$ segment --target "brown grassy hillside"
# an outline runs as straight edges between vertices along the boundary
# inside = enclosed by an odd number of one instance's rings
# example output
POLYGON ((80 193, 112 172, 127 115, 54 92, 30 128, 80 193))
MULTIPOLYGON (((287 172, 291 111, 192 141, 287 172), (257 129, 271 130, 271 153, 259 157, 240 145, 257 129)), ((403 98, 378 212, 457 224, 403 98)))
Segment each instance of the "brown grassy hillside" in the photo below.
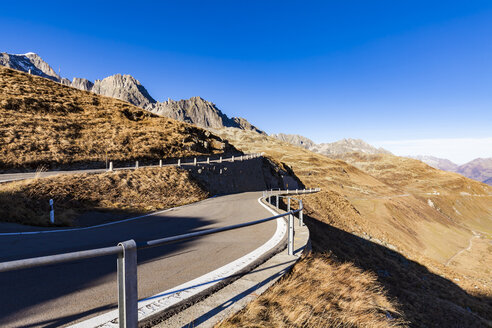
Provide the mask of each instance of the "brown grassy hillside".
POLYGON ((154 159, 216 153, 233 150, 230 146, 204 130, 185 123, 153 115, 148 112, 122 101, 71 88, 43 78, 27 74, 0 66, 0 170, 11 168, 36 168, 41 165, 57 166, 103 162, 107 156, 110 160, 119 161, 154 159))
MULTIPOLYGON (((488 249, 492 238, 488 233, 492 227, 492 189, 484 184, 449 173, 435 170, 412 161, 400 163, 400 158, 394 156, 386 157, 389 162, 374 160, 375 169, 379 174, 349 164, 342 160, 329 158, 267 137, 229 129, 216 132, 244 151, 262 152, 278 161, 289 165, 306 186, 320 186, 323 192, 305 197, 305 204, 309 215, 314 248, 319 253, 330 252, 333 260, 351 263, 355 266, 378 275, 378 281, 383 284, 390 297, 394 297, 401 306, 403 319, 409 320, 411 326, 458 327, 477 321, 477 326, 484 326, 487 320, 492 321, 492 276, 490 271, 492 254, 488 249), (434 191, 442 193, 439 200, 432 204, 427 200, 435 195, 434 191), (462 214, 451 215, 446 210, 454 206, 462 214), (474 263, 474 271, 465 269, 467 260, 474 263), (457 266, 447 262, 461 262, 457 266), (459 313, 453 317, 448 313, 459 313), (473 229, 480 226, 480 232, 473 229), (457 194, 464 197, 456 199, 457 194)), ((342 327, 353 327, 347 323, 342 327)), ((260 296, 259 303, 265 302, 260 296)))
POLYGON ((191 176, 188 171, 172 167, 161 168, 143 168, 136 170, 126 170, 96 174, 82 174, 64 175, 0 184, 0 221, 43 226, 49 226, 49 199, 53 199, 56 218, 56 225, 86 225, 92 222, 73 222, 82 213, 90 210, 124 212, 129 213, 153 211, 192 203, 207 198, 208 194, 191 176))

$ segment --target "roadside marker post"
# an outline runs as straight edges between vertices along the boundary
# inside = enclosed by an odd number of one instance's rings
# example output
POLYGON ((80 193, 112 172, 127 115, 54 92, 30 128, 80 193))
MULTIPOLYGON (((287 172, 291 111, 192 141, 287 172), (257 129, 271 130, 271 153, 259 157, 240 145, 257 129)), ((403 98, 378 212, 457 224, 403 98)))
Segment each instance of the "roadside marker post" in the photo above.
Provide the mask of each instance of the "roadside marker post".
POLYGON ((162 160, 163 159, 159 160, 159 167, 162 167, 163 164, 162 160))
POLYGON ((50 205, 50 221, 53 225, 54 221, 54 203, 53 199, 50 199, 49 203, 50 205))
POLYGON ((219 161, 219 163, 222 163, 222 156, 220 156, 219 161))
POLYGON ((197 160, 195 156, 194 161, 194 166, 198 165, 197 164, 197 160))
POLYGON ((207 157, 207 164, 210 164, 210 159, 211 158, 207 157))
POLYGON ((109 167, 108 171, 111 172, 113 171, 113 163, 111 160, 109 163, 109 167))
POLYGON ((139 163, 137 160, 135 164, 135 169, 138 169, 139 167, 139 163))
POLYGON ((181 159, 178 159, 177 166, 180 167, 181 165, 181 159))
POLYGON ((279 206, 279 196, 277 193, 276 198, 276 207, 278 210, 279 206))
POLYGON ((234 156, 232 156, 232 162, 234 162, 234 156))

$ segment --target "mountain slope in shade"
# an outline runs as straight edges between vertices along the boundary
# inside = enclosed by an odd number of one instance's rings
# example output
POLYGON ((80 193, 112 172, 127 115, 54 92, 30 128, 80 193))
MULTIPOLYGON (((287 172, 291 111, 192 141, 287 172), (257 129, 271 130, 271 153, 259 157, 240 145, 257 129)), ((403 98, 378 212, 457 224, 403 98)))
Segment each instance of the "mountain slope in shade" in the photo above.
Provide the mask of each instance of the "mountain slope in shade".
POLYGON ((95 83, 83 78, 75 78, 71 81, 65 78, 60 77, 41 57, 34 53, 29 53, 22 55, 13 55, 5 53, 0 53, 0 65, 43 77, 81 90, 94 92, 94 93, 119 99, 152 112, 158 115, 172 118, 178 120, 197 125, 204 128, 211 128, 232 127, 240 129, 249 130, 262 134, 266 134, 243 118, 234 117, 230 118, 219 110, 216 105, 199 97, 193 97, 187 100, 182 100, 178 101, 170 100, 163 102, 158 102, 152 98, 143 85, 136 79, 130 75, 116 74, 94 82, 95 83))
POLYGON ((424 155, 418 155, 416 156, 407 156, 405 157, 416 159, 421 161, 432 167, 436 168, 441 170, 454 172, 458 169, 458 165, 447 159, 440 158, 432 156, 424 155))

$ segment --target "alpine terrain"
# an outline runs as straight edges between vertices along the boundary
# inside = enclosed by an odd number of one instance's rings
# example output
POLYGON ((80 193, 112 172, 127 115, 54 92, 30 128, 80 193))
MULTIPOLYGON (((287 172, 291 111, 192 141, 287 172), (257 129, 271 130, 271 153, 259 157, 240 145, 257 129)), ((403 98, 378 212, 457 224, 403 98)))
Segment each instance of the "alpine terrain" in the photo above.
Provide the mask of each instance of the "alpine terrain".
POLYGON ((125 101, 159 115, 194 124, 201 127, 206 128, 232 127, 241 129, 250 130, 260 133, 264 133, 243 118, 235 117, 230 118, 219 110, 216 105, 199 97, 193 97, 189 99, 176 101, 169 99, 163 102, 158 102, 152 98, 143 85, 136 79, 130 75, 116 74, 94 82, 95 83, 83 78, 75 78, 71 81, 58 75, 49 64, 42 60, 40 56, 31 52, 24 54, 14 54, 0 53, 0 65, 43 77, 81 90, 88 91, 98 94, 111 97, 125 101))

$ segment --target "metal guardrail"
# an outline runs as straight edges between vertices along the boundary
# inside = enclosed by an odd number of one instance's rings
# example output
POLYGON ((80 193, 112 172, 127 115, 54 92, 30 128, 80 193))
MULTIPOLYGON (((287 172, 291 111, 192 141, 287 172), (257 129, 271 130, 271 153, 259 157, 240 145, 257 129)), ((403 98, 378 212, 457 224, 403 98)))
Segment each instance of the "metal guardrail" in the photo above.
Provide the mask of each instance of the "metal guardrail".
POLYGON ((200 164, 223 163, 225 161, 233 162, 247 160, 261 157, 262 155, 258 153, 252 153, 248 154, 245 154, 237 156, 231 155, 231 157, 227 157, 223 158, 223 156, 219 156, 219 158, 215 160, 211 159, 211 157, 206 157, 205 161, 198 161, 198 157, 193 157, 192 162, 185 162, 180 158, 178 158, 176 163, 167 163, 163 164, 163 160, 159 160, 159 165, 152 165, 140 166, 138 160, 136 161, 134 166, 126 166, 117 168, 113 166, 113 162, 111 161, 109 162, 109 166, 106 171, 137 169, 141 167, 153 167, 174 166, 178 166, 178 167, 186 165, 191 166, 196 166, 200 164))
MULTIPOLYGON (((276 199, 276 208, 279 208, 279 197, 286 197, 288 200, 286 213, 281 214, 266 218, 239 224, 190 233, 142 242, 137 244, 134 240, 130 240, 121 242, 116 246, 60 254, 5 262, 0 263, 0 272, 4 272, 67 262, 110 255, 117 255, 117 269, 119 324, 120 327, 129 328, 134 328, 138 327, 138 302, 137 279, 137 249, 144 249, 182 241, 194 238, 255 225, 274 220, 279 218, 288 216, 288 239, 287 246, 289 255, 293 255, 294 233, 294 214, 299 213, 300 224, 303 225, 303 209, 302 200, 298 199, 300 207, 296 210, 292 210, 290 206, 292 197, 286 196, 281 196, 282 192, 274 192, 273 189, 268 191, 263 191, 263 198, 273 205, 272 198, 274 195, 276 199)), ((320 188, 312 189, 296 190, 296 194, 305 194, 320 191, 320 188)))
POLYGON ((24 180, 30 178, 34 178, 37 174, 49 176, 59 174, 67 174, 71 172, 77 173, 99 173, 126 170, 131 170, 149 167, 157 167, 178 166, 176 167, 186 166, 209 165, 215 163, 221 164, 225 162, 230 162, 242 161, 262 157, 262 154, 256 153, 249 153, 237 156, 231 155, 230 157, 226 157, 215 155, 211 157, 199 156, 204 160, 200 160, 196 157, 177 158, 174 163, 164 163, 162 159, 159 160, 158 164, 152 165, 140 165, 138 159, 133 166, 124 166, 116 167, 112 161, 109 161, 106 168, 100 168, 76 170, 78 169, 63 171, 44 171, 37 173, 38 172, 15 173, 4 173, 0 174, 0 183, 24 180), (1 180, 2 175, 9 175, 13 177, 1 180), (23 174, 29 174, 29 177, 14 177, 23 174))

